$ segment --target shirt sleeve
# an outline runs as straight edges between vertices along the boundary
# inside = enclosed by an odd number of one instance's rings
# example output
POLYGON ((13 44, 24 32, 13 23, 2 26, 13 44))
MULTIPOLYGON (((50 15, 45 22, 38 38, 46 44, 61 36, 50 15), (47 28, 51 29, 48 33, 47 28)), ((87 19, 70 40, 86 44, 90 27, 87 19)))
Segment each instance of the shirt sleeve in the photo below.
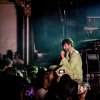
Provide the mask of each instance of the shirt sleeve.
POLYGON ((60 63, 60 65, 68 67, 71 69, 72 67, 72 69, 80 62, 80 58, 78 53, 73 53, 70 57, 69 59, 65 58, 62 59, 60 63))

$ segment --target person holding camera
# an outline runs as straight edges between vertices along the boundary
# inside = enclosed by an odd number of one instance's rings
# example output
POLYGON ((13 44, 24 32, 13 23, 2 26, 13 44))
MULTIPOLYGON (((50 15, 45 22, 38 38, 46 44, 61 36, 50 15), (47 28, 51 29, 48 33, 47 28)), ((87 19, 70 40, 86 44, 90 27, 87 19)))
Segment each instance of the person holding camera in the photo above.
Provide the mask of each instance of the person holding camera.
POLYGON ((82 80, 83 76, 82 64, 82 60, 79 52, 74 48, 73 41, 71 38, 66 38, 68 39, 64 39, 62 42, 63 49, 60 54, 61 58, 60 65, 61 67, 56 70, 56 72, 59 72, 59 70, 64 69, 66 74, 70 75, 71 78, 79 83, 82 83, 84 81, 82 80))

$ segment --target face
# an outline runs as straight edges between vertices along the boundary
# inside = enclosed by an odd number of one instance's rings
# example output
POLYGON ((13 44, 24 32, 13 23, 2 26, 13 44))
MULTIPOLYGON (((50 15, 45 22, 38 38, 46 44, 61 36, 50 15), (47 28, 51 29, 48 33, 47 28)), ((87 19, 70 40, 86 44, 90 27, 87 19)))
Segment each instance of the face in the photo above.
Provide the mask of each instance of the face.
POLYGON ((67 51, 69 51, 71 46, 70 44, 65 43, 64 45, 64 49, 67 51))
POLYGON ((53 72, 52 70, 49 74, 49 78, 50 82, 54 77, 53 72))

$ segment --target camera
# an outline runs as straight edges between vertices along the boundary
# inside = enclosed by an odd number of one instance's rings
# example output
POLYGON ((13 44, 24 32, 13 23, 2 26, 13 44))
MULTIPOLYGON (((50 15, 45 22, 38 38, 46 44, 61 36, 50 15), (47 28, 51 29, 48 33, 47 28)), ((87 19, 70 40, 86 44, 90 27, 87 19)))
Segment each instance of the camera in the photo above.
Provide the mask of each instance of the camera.
POLYGON ((60 69, 59 72, 59 74, 64 74, 65 72, 65 70, 64 69, 60 69))

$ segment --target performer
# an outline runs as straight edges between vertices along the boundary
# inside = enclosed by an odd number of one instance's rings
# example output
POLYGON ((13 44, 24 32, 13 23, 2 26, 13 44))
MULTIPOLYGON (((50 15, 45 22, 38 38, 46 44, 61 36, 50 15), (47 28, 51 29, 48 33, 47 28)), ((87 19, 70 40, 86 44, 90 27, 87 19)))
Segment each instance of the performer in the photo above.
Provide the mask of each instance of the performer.
POLYGON ((82 65, 82 60, 80 55, 78 51, 74 48, 73 41, 71 38, 66 38, 68 39, 64 39, 62 42, 63 49, 60 54, 61 58, 62 58, 60 64, 61 67, 56 70, 56 72, 59 72, 59 70, 64 69, 66 74, 70 75, 71 78, 79 83, 82 83, 83 74, 82 65), (66 57, 65 55, 66 53, 66 57))

